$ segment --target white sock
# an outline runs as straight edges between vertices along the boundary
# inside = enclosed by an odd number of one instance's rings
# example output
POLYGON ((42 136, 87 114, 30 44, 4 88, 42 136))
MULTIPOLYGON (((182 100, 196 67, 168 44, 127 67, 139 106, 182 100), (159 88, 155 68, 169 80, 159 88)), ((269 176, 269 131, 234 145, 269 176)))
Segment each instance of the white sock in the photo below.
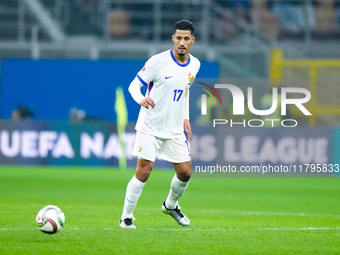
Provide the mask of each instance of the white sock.
POLYGON ((135 175, 134 175, 130 181, 127 186, 125 199, 124 204, 123 212, 121 218, 122 220, 126 218, 133 218, 133 211, 136 205, 141 194, 145 183, 138 180, 135 175))
POLYGON ((188 182, 184 182, 178 179, 176 173, 172 180, 171 185, 170 191, 168 196, 165 202, 166 207, 169 209, 175 209, 179 199, 182 196, 186 189, 188 185, 189 181, 188 182))

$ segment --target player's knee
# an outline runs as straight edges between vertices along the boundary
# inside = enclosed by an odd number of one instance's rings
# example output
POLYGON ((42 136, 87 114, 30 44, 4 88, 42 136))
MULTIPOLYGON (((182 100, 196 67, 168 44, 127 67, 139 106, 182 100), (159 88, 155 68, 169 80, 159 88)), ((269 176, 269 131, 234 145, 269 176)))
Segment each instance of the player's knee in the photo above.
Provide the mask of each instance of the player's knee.
POLYGON ((152 168, 148 166, 143 166, 145 167, 141 167, 140 170, 142 173, 143 174, 149 176, 152 170, 152 168))
POLYGON ((152 166, 151 164, 148 164, 144 165, 139 165, 137 166, 136 175, 137 179, 138 179, 143 182, 146 182, 151 172, 153 167, 152 166))
POLYGON ((190 179, 191 175, 191 171, 189 170, 190 171, 180 172, 182 173, 177 173, 177 178, 182 181, 184 182, 188 182, 190 179))
POLYGON ((177 176, 178 179, 185 182, 189 181, 191 176, 191 162, 186 162, 184 163, 174 163, 174 165, 177 176))

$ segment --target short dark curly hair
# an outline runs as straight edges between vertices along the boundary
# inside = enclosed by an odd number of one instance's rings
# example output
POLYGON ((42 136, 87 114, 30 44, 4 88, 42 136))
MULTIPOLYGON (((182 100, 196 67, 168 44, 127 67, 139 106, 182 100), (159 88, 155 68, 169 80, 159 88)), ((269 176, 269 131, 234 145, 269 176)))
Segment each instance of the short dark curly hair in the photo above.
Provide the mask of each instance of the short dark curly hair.
POLYGON ((195 27, 193 23, 187 20, 180 20, 176 22, 174 26, 174 35, 176 32, 176 30, 184 30, 191 31, 191 35, 194 35, 195 31, 195 27))

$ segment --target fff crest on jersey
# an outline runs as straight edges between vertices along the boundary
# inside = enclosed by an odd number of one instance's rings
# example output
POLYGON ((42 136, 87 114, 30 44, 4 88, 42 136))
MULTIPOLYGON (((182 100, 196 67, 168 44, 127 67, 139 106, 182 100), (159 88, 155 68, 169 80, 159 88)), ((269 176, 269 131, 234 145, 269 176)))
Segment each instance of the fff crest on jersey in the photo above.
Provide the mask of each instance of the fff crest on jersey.
POLYGON ((189 88, 191 86, 194 81, 195 77, 196 76, 191 75, 191 73, 189 73, 188 78, 189 83, 188 81, 189 88))

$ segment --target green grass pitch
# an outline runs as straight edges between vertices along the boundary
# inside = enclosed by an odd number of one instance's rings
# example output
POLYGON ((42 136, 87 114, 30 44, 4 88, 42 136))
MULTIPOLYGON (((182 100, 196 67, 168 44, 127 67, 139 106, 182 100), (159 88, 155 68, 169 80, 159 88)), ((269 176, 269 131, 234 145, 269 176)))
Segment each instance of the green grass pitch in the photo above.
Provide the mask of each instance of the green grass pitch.
POLYGON ((340 178, 193 178, 185 194, 180 200, 182 211, 191 219, 191 227, 181 227, 169 216, 161 213, 161 205, 168 193, 173 172, 155 169, 145 187, 134 213, 136 230, 119 228, 118 224, 122 209, 126 186, 135 171, 106 168, 90 168, 0 167, 0 254, 161 254, 340 254, 340 178), (56 205, 62 209, 66 217, 64 229, 54 235, 43 234, 36 226, 35 217, 40 208, 49 204, 56 205))

